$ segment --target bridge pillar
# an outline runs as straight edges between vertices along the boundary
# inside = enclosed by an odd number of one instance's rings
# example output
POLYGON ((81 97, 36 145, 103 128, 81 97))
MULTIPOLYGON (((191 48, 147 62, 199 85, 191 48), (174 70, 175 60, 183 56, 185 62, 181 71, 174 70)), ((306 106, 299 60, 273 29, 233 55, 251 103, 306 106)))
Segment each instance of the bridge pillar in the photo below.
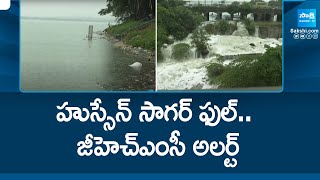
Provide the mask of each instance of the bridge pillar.
POLYGON ((258 15, 255 13, 253 13, 253 21, 258 21, 258 15))
POLYGON ((271 12, 270 17, 270 21, 273 22, 274 22, 274 17, 276 16, 274 12, 271 12))
POLYGON ((217 16, 216 20, 222 20, 222 12, 217 12, 217 16))
POLYGON ((249 17, 250 20, 255 21, 254 13, 249 13, 250 16, 249 17))
POLYGON ((204 15, 206 18, 208 22, 210 19, 210 12, 205 12, 204 15))
POLYGON ((279 15, 275 14, 273 17, 273 22, 276 22, 277 20, 277 16, 279 15))
POLYGON ((244 20, 245 19, 246 19, 248 14, 242 12, 238 13, 240 14, 240 19, 244 20))
POLYGON ((282 14, 277 14, 277 18, 276 21, 278 22, 282 22, 282 14))
POLYGON ((258 18, 254 18, 257 19, 254 21, 265 21, 265 13, 257 13, 256 16, 258 18))
POLYGON ((231 13, 230 15, 232 22, 234 19, 234 14, 231 13))
POLYGON ((240 19, 243 20, 244 19, 244 15, 241 11, 240 13, 240 19))

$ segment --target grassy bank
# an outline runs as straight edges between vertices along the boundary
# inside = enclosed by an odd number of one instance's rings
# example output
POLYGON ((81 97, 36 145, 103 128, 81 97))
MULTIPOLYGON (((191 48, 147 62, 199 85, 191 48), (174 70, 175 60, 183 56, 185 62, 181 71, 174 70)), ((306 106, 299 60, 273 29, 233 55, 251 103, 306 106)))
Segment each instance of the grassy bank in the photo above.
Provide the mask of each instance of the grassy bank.
POLYGON ((134 47, 140 47, 147 50, 154 51, 155 49, 155 23, 154 22, 140 21, 129 20, 117 25, 115 25, 107 29, 107 33, 112 36, 118 39, 120 39, 126 44, 130 45, 134 47))
POLYGON ((183 40, 199 26, 205 19, 200 13, 192 11, 190 8, 184 6, 186 2, 178 0, 172 0, 168 1, 164 0, 158 0, 157 9, 158 37, 157 35, 158 55, 157 53, 158 58, 158 62, 162 62, 163 58, 161 50, 164 44, 172 44, 176 40, 183 40))
POLYGON ((241 55, 235 60, 228 65, 225 66, 221 64, 217 63, 210 64, 207 68, 207 74, 209 79, 212 84, 219 84, 221 88, 234 88, 257 87, 280 87, 282 84, 282 46, 278 46, 274 48, 269 47, 265 53, 261 55, 251 56, 245 55, 241 55))
POLYGON ((232 34, 236 29, 237 31, 237 25, 229 22, 225 20, 220 20, 213 24, 209 24, 205 26, 205 30, 206 30, 208 34, 221 35, 232 35, 232 34))

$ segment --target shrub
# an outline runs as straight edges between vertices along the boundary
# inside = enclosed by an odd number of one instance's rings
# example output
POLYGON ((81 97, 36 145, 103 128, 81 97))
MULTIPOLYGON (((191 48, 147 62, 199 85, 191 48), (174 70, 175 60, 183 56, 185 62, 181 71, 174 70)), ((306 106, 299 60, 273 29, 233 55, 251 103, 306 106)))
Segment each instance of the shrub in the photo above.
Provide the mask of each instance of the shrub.
POLYGON ((134 46, 135 47, 139 47, 150 50, 154 51, 155 49, 155 28, 154 24, 152 24, 143 29, 139 30, 130 31, 126 36, 125 38, 125 42, 126 42, 130 45, 134 46))
POLYGON ((217 34, 216 28, 214 24, 209 24, 205 26, 205 29, 208 34, 217 34))
POLYGON ((159 26, 163 27, 166 31, 176 39, 181 40, 187 37, 189 33, 191 33, 196 27, 200 25, 200 23, 204 21, 204 17, 198 13, 193 12, 188 8, 183 6, 184 3, 178 3, 178 1, 170 1, 170 3, 166 2, 158 3, 157 11, 158 21, 158 26, 159 26), (175 5, 170 6, 171 2, 175 5))
POLYGON ((141 21, 129 20, 124 22, 123 22, 120 24, 115 25, 110 27, 110 28, 107 29, 107 33, 109 33, 111 35, 115 36, 120 35, 127 32, 134 27, 138 26, 146 22, 141 21))
POLYGON ((202 55, 206 55, 208 52, 208 46, 207 42, 209 39, 208 35, 206 33, 203 29, 198 29, 194 31, 192 35, 192 45, 193 43, 196 47, 197 51, 201 53, 202 55))
POLYGON ((214 78, 221 75, 222 73, 223 75, 224 70, 224 66, 221 64, 215 63, 211 63, 213 64, 210 64, 207 68, 208 77, 210 78, 214 78))
POLYGON ((214 24, 209 24, 205 26, 207 33, 212 34, 230 35, 237 29, 237 26, 234 24, 232 24, 225 20, 220 20, 222 21, 218 21, 214 24))
POLYGON ((220 84, 220 87, 232 88, 239 87, 279 86, 281 86, 282 82, 282 45, 275 48, 271 48, 267 49, 266 53, 262 55, 248 56, 250 55, 242 55, 236 60, 224 67, 223 73, 215 78, 212 72, 210 72, 208 67, 208 76, 211 83, 220 84))
POLYGON ((218 32, 223 34, 228 30, 229 24, 226 20, 221 20, 223 21, 218 21, 217 26, 216 24, 218 32))
POLYGON ((249 19, 245 18, 247 19, 243 19, 245 20, 243 21, 246 28, 249 33, 249 35, 254 35, 255 33, 255 27, 254 22, 249 19))
POLYGON ((154 51, 155 49, 155 24, 151 23, 139 29, 131 29, 133 28, 143 24, 146 21, 139 21, 129 20, 119 24, 111 27, 107 29, 107 33, 115 37, 123 38, 124 42, 125 42, 130 45, 135 47, 139 47, 150 50, 154 51))
POLYGON ((190 46, 187 44, 185 43, 182 43, 174 45, 172 55, 173 58, 177 60, 183 60, 189 58, 190 54, 190 46))

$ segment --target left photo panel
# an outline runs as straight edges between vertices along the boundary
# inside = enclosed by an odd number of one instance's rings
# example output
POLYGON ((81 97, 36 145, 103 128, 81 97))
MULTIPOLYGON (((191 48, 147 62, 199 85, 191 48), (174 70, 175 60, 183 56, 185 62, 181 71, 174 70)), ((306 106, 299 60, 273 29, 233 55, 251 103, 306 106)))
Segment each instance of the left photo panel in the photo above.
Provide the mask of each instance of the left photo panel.
POLYGON ((26 92, 51 91, 55 92, 60 91, 64 92, 69 91, 91 92, 95 91, 99 92, 104 91, 150 91, 155 90, 156 67, 155 50, 156 43, 155 22, 155 12, 156 4, 155 0, 94 0, 90 1, 76 0, 63 1, 61 0, 25 0, 21 2, 20 40, 21 42, 20 59, 20 90, 26 92))

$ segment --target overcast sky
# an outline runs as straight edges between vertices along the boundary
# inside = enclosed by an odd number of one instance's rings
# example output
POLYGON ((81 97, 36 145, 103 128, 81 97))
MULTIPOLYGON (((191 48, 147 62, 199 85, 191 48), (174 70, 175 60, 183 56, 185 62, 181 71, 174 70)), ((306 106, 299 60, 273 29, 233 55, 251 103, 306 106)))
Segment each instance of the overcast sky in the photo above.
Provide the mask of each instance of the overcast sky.
MULTIPOLYGON (((204 2, 206 1, 208 3, 214 2, 215 3, 223 1, 221 0, 199 0, 201 2, 205 3, 204 2)), ((237 1, 241 2, 245 1, 248 2, 252 0, 226 0, 226 2, 230 2, 237 1)), ((187 1, 192 1, 190 2, 194 3, 198 2, 198 0, 184 0, 187 1)), ((270 0, 265 0, 263 1, 267 2, 270 0)))
MULTIPOLYGON (((221 2, 221 0, 183 0, 186 1, 201 1, 199 2, 203 1, 204 3, 204 1, 211 2, 211 1, 215 2, 219 1, 217 2, 221 2)), ((240 0, 240 1, 241 1, 242 0, 240 0)))
MULTIPOLYGON (((115 19, 109 15, 102 17, 97 14, 102 8, 106 7, 106 0, 21 0, 21 6, 22 8, 21 13, 23 17, 81 17, 86 17, 104 19, 102 18, 109 19, 115 19)), ((199 0, 201 3, 205 1, 210 4, 211 0, 199 0)), ((221 0, 212 0, 214 2, 221 2, 221 0)), ((198 2, 198 0, 190 0, 190 1, 194 2, 198 2)), ((231 2, 235 0, 225 0, 228 2, 231 2)), ((251 1, 249 0, 236 0, 239 1, 251 1)))
POLYGON ((22 6, 21 15, 24 17, 72 17, 74 18, 79 17, 102 18, 110 18, 110 16, 101 17, 98 13, 102 8, 106 7, 106 0, 21 0, 21 8, 22 6))

